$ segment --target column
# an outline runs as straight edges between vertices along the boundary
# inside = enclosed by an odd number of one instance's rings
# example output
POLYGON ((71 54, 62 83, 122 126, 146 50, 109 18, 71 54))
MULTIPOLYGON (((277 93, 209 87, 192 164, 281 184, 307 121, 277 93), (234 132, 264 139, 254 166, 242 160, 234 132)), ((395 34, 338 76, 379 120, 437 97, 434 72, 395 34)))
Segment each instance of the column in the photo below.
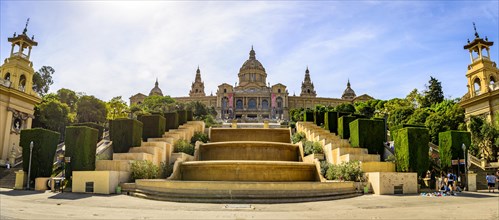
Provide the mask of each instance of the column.
POLYGON ((12 46, 10 54, 11 58, 13 56, 13 52, 14 50, 15 44, 12 44, 12 46))
POLYGON ((30 55, 32 47, 30 45, 27 57, 29 60, 30 56, 30 55))
POLYGON ((3 135, 3 143, 0 144, 2 144, 1 155, 0 159, 5 160, 9 159, 8 158, 10 144, 9 143, 10 138, 10 134, 12 123, 13 114, 11 111, 7 111, 7 115, 5 123, 5 127, 4 134, 0 134, 1 135, 3 135))

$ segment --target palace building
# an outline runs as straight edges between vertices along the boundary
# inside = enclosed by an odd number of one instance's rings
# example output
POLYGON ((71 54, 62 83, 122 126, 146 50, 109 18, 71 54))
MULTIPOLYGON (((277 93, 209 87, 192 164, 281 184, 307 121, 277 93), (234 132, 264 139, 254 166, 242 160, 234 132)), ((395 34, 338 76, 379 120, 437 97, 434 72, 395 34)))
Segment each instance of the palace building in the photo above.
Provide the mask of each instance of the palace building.
POLYGON ((465 110, 466 119, 468 120, 470 116, 482 116, 490 122, 495 120, 495 116, 494 113, 499 113, 499 70, 495 62, 491 60, 490 53, 490 48, 493 44, 486 36, 483 40, 476 31, 476 27, 474 25, 475 37, 470 43, 469 39, 464 49, 469 51, 471 64, 468 65, 468 69, 466 73, 467 81, 467 88, 468 92, 462 97, 460 104, 465 110))
POLYGON ((34 73, 33 64, 30 60, 31 51, 33 47, 39 44, 34 40, 34 36, 28 37, 27 31, 28 21, 22 33, 18 35, 15 33, 8 40, 11 44, 11 49, 10 56, 4 60, 4 64, 0 66, 0 160, 0 165, 8 161, 12 164, 21 157, 22 150, 19 144, 21 130, 31 128, 34 111, 34 105, 41 102, 41 99, 36 92, 32 90, 33 82, 33 77, 34 73))
MULTIPOLYGON (((308 67, 306 68, 304 80, 301 87, 301 92, 299 96, 289 95, 286 85, 279 83, 271 85, 267 81, 267 73, 264 67, 260 61, 256 59, 256 54, 253 48, 251 48, 248 60, 245 61, 239 70, 238 77, 239 81, 234 86, 226 83, 220 84, 215 95, 206 95, 205 90, 204 83, 201 79, 201 72, 199 68, 196 71, 195 79, 191 86, 191 89, 188 97, 174 97, 179 102, 184 102, 199 101, 210 107, 215 107, 218 119, 240 119, 246 121, 260 121, 264 119, 289 119, 289 110, 295 108, 314 108, 315 105, 320 104, 327 106, 336 106, 345 103, 351 103, 373 99, 372 97, 366 94, 359 96, 356 95, 349 82, 341 98, 330 98, 318 97, 314 87, 308 67)), ((141 93, 130 97, 130 105, 136 104, 140 104, 147 96, 141 93)), ((157 89, 158 83, 156 80, 156 86, 153 90, 157 89)), ((152 95, 153 91, 149 94, 152 95)))

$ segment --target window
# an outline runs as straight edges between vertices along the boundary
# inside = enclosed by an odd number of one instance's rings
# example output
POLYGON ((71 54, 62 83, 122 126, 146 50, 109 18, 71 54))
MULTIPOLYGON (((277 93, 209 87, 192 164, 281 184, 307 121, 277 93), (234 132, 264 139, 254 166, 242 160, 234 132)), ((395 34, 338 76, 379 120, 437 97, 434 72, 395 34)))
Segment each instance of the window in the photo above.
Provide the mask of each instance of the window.
POLYGON ((307 93, 310 93, 310 89, 307 89, 307 93))
POLYGON ((243 109, 243 101, 240 99, 239 98, 236 102, 236 109, 243 109))
POLYGON ((26 79, 25 75, 21 75, 19 82, 19 90, 23 91, 24 93, 26 84, 26 79))
POLYGON ((250 99, 248 103, 248 108, 251 109, 256 109, 256 100, 254 99, 250 99))
POLYGON ((278 97, 276 100, 277 104, 277 108, 282 108, 283 106, 283 101, 281 97, 278 97))
POLYGON ((86 182, 85 185, 85 192, 92 193, 94 192, 94 182, 86 182))
POLYGON ((228 92, 226 91, 228 90, 224 88, 224 93, 228 92))
POLYGON ((5 80, 10 81, 10 74, 11 73, 7 72, 4 78, 5 80))
POLYGON ((281 93, 281 89, 278 89, 278 93, 281 93))
POLYGON ((481 85, 479 77, 478 79, 477 77, 474 81, 474 89, 475 95, 479 95, 480 93, 481 85))
POLYGON ((263 100, 262 103, 262 109, 268 109, 269 108, 269 104, 268 100, 263 100))

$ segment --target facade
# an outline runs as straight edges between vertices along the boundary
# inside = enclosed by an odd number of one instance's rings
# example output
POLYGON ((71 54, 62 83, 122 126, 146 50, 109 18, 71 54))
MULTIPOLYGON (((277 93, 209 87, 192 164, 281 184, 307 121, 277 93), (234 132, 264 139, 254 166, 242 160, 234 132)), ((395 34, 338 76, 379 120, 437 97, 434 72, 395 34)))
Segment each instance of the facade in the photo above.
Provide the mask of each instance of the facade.
POLYGON ((469 51, 471 63, 468 65, 468 69, 466 73, 467 81, 467 93, 462 98, 460 104, 465 110, 466 119, 468 120, 470 116, 481 116, 490 121, 494 121, 497 116, 493 113, 499 114, 499 70, 495 62, 491 60, 490 53, 490 47, 493 46, 493 42, 487 40, 489 38, 481 39, 475 28, 475 39, 470 42, 468 38, 468 42, 464 47, 464 49, 469 51))
MULTIPOLYGON (((248 60, 245 61, 241 67, 238 74, 238 82, 234 86, 226 83, 220 84, 215 95, 206 95, 204 89, 204 83, 201 79, 201 72, 199 68, 196 71, 196 75, 188 97, 174 97, 179 102, 184 102, 199 101, 210 107, 215 107, 218 119, 238 119, 249 122, 252 121, 261 121, 264 119, 274 119, 289 120, 289 110, 295 108, 314 108, 315 105, 320 104, 327 106, 336 106, 345 103, 351 103, 373 99, 372 97, 366 94, 357 97, 355 93, 348 82, 342 98, 330 98, 318 97, 313 84, 308 66, 305 71, 305 77, 301 87, 301 92, 299 96, 294 95, 290 96, 287 89, 286 85, 279 83, 271 85, 267 82, 267 73, 260 61, 256 59, 256 54, 253 48, 251 48, 248 60)), ((130 104, 141 103, 146 96, 140 93, 130 97, 130 104)))
POLYGON ((30 38, 27 34, 27 29, 28 23, 20 36, 14 33, 13 37, 7 39, 12 45, 9 57, 5 59, 3 64, 0 68, 0 160, 0 164, 5 164, 8 160, 12 165, 22 154, 22 150, 19 144, 21 130, 31 128, 34 111, 34 105, 41 102, 41 98, 32 90, 34 73, 33 64, 30 60, 31 49, 38 44, 34 39, 34 36, 30 38))

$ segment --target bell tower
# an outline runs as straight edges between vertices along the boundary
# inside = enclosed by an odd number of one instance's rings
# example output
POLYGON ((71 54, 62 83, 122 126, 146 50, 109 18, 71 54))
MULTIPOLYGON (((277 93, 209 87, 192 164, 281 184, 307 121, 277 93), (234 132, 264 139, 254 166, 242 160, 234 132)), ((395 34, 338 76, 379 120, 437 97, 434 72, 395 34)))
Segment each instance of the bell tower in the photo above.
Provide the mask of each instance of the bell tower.
POLYGON ((189 96, 191 97, 198 96, 196 97, 202 96, 206 96, 204 89, 204 83, 201 79, 201 76, 199 66, 198 67, 196 71, 195 81, 192 83, 190 93, 189 91, 189 96))
POLYGON ((32 122, 34 110, 34 105, 41 102, 41 98, 32 90, 33 82, 33 77, 34 73, 33 64, 30 60, 31 52, 32 48, 39 44, 34 40, 34 36, 28 37, 27 30, 29 18, 22 33, 18 35, 15 33, 7 39, 11 44, 10 56, 4 60, 4 64, 0 66, 0 97, 2 97, 0 103, 0 164, 4 164, 8 160, 10 164, 14 164, 21 157, 22 151, 19 145, 20 135, 20 131, 24 129, 30 129, 32 122))
POLYGON ((466 75, 468 82, 468 89, 469 97, 472 98, 486 93, 492 90, 495 90, 499 88, 499 85, 497 84, 499 77, 499 73, 495 62, 492 61, 490 55, 490 48, 493 44, 493 42, 488 40, 488 38, 482 39, 479 35, 476 29, 475 23, 473 23, 475 34, 475 39, 470 42, 468 38, 468 42, 464 47, 464 49, 469 51, 471 64, 468 65, 468 69, 466 75))
POLYGON ((316 91, 315 91, 313 82, 311 80, 309 70, 307 65, 307 67, 305 73, 305 77, 301 87, 301 92, 300 96, 307 97, 315 97, 317 96, 316 91))

